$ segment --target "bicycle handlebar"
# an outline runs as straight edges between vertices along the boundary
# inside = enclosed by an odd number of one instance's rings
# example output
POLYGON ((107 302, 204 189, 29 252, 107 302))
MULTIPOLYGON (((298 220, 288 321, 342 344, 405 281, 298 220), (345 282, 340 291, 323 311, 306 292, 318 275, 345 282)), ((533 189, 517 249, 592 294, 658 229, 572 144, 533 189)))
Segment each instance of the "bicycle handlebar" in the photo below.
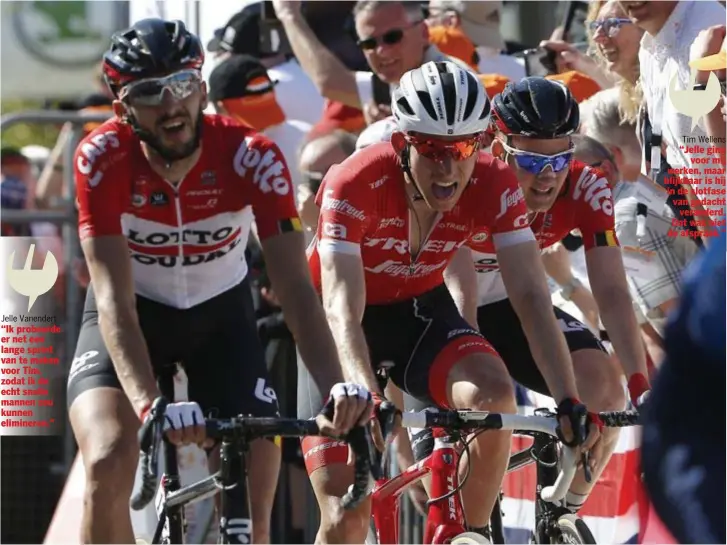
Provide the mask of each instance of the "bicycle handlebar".
MULTIPOLYGON (((451 430, 505 430, 542 433, 558 438, 557 430, 558 424, 555 413, 551 412, 546 415, 526 415, 492 413, 484 411, 456 410, 446 410, 432 411, 427 410, 416 412, 407 412, 402 414, 402 426, 409 428, 422 428, 439 427, 451 430)), ((563 499, 569 489, 577 470, 579 458, 577 449, 564 446, 561 457, 561 470, 554 485, 543 488, 541 492, 542 499, 549 502, 556 502, 563 499)), ((638 424, 638 415, 637 411, 614 411, 598 413, 605 427, 624 427, 638 424)))
MULTIPOLYGON (((206 419, 205 424, 208 438, 219 440, 240 441, 249 442, 255 439, 279 436, 284 437, 300 437, 321 435, 318 425, 314 420, 302 420, 283 418, 239 416, 227 419, 206 419)), ((164 412, 167 402, 160 398, 154 404, 150 412, 151 416, 142 426, 139 433, 140 447, 140 455, 134 487, 130 502, 131 509, 141 510, 154 499, 159 486, 158 459, 161 443, 163 439, 164 412)), ((355 454, 354 477, 354 484, 342 499, 344 509, 355 509, 367 495, 372 468, 372 456, 371 449, 373 444, 368 427, 355 427, 344 439, 355 454)))

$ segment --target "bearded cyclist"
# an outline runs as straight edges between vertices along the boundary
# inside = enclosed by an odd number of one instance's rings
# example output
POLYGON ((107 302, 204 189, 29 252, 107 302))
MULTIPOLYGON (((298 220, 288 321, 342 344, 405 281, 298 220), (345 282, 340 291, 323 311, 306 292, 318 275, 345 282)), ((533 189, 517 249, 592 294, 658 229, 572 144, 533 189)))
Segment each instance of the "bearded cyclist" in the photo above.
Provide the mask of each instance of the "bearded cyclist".
MULTIPOLYGON (((295 208, 288 169, 278 146, 247 127, 217 115, 203 115, 208 95, 200 71, 205 57, 199 41, 181 22, 148 18, 113 36, 110 50, 104 55, 104 75, 113 94, 115 118, 101 125, 78 145, 74 161, 81 243, 91 277, 79 339, 67 386, 70 421, 79 446, 86 476, 82 537, 83 543, 134 543, 129 504, 138 454, 137 431, 159 393, 154 376, 179 361, 187 372, 190 403, 170 403, 165 411, 167 436, 174 444, 205 443, 203 411, 221 417, 249 414, 260 416, 277 416, 277 405, 257 333, 244 252, 254 214, 268 270, 290 328, 319 388, 330 395, 335 411, 332 423, 321 416, 317 419, 327 433, 338 435, 367 420, 373 405, 365 388, 343 382, 334 342, 306 266, 303 237, 295 208)), ((269 542, 269 522, 280 463, 280 451, 272 441, 258 440, 251 447, 252 536, 249 521, 233 517, 243 500, 234 489, 226 492, 233 514, 221 527, 222 542, 269 542)))
MULTIPOLYGON (((535 239, 526 222, 527 210, 516 179, 505 163, 478 151, 490 117, 490 104, 477 77, 449 62, 431 62, 404 74, 391 102, 398 128, 389 143, 375 144, 360 151, 329 171, 317 196, 321 212, 316 237, 309 248, 309 261, 340 354, 345 356, 345 376, 373 391, 376 403, 383 399, 383 383, 376 374, 384 374, 412 397, 442 407, 478 409, 514 413, 516 408, 512 382, 502 361, 490 344, 462 318, 444 283, 444 270, 450 264, 470 288, 468 297, 476 298, 476 279, 471 258, 452 262, 457 249, 471 240, 493 237, 504 272, 505 282, 534 350, 540 368, 559 405, 559 415, 569 439, 590 449, 600 437, 597 425, 591 425, 588 437, 571 435, 571 421, 580 405, 567 347, 551 309, 550 298, 535 239)), ((339 500, 353 480, 345 444, 324 438, 302 441, 305 460, 321 511, 321 523, 316 542, 362 543, 366 536, 370 513, 369 502, 354 511, 342 511, 339 500)), ((509 432, 482 433, 474 442, 472 471, 462 493, 469 521, 479 526, 484 525, 498 494, 510 452, 509 432)), ((319 411, 324 399, 302 368, 299 383, 299 417, 309 417, 319 411)))
MULTIPOLYGON (((594 411, 623 410, 626 402, 621 379, 625 371, 632 400, 637 405, 649 388, 645 355, 622 263, 621 250, 614 233, 614 206, 608 182, 597 168, 573 160, 573 145, 570 137, 579 127, 579 107, 569 90, 561 83, 538 77, 530 77, 510 84, 493 99, 492 127, 494 134, 491 153, 511 165, 523 191, 528 210, 528 221, 541 249, 552 246, 575 229, 581 230, 590 285, 601 316, 622 366, 623 371, 587 327, 574 317, 556 307, 552 310, 566 339, 573 362, 578 389, 584 403, 594 411)), ((513 378, 530 389, 548 395, 548 387, 537 367, 504 278, 505 273, 490 241, 472 245, 479 284, 476 314, 480 331, 503 357, 513 378)), ((616 446, 619 430, 604 430, 599 464, 595 466, 593 483, 586 483, 583 474, 579 472, 566 499, 568 508, 575 511, 581 507, 616 446)))

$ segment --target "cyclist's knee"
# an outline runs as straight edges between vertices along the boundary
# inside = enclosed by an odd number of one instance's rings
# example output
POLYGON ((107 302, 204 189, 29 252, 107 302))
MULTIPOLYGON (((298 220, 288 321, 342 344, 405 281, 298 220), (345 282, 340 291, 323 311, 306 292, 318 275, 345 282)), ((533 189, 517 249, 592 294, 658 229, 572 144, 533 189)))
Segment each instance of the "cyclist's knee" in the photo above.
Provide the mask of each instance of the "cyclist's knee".
POLYGON ((593 349, 584 349, 573 353, 574 372, 581 401, 586 404, 591 411, 600 411, 623 410, 626 404, 626 398, 622 378, 622 373, 615 358, 602 351, 593 349))
POLYGON ((513 413, 517 411, 514 388, 513 383, 502 360, 491 354, 478 353, 469 355, 458 362, 452 369, 448 378, 448 383, 451 401, 457 408, 470 408, 476 410, 486 410, 513 413))
POLYGON ((344 510, 340 502, 335 498, 331 498, 327 503, 326 509, 321 508, 321 523, 319 531, 319 540, 328 543, 364 543, 368 530, 370 517, 368 510, 360 508, 355 510, 350 511, 344 510))
POLYGON ((86 473, 87 491, 95 498, 102 499, 115 503, 117 499, 126 505, 133 486, 136 465, 138 460, 137 443, 136 438, 131 434, 121 432, 115 433, 106 432, 99 432, 99 436, 95 440, 87 442, 82 451, 83 462, 86 473))

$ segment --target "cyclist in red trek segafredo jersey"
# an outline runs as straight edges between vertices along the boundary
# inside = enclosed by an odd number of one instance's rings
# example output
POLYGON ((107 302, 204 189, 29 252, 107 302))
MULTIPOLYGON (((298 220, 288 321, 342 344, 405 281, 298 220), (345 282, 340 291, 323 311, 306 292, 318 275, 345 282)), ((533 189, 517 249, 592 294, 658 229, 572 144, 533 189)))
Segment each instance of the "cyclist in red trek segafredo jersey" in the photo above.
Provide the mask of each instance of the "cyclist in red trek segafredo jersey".
MULTIPOLYGON (((164 432, 171 443, 207 445, 204 417, 209 414, 227 419, 242 414, 277 417, 278 405, 258 333, 245 252, 254 219, 269 274, 289 326, 316 382, 334 404, 333 419, 314 414, 323 433, 337 437, 368 421, 373 405, 370 393, 360 385, 343 382, 343 374, 322 306, 308 274, 302 229, 296 213, 289 170, 276 144, 235 121, 203 113, 208 97, 201 71, 205 55, 200 42, 181 22, 146 18, 113 36, 104 58, 104 77, 114 96, 114 117, 81 140, 73 157, 81 244, 91 277, 76 348, 67 383, 69 416, 84 464, 86 487, 80 542, 87 543, 133 543, 129 506, 139 453, 137 435, 140 424, 150 425, 151 409, 163 402, 157 378, 181 365, 187 377, 188 403, 169 400, 164 409, 164 432)), ((250 499, 236 487, 223 491, 227 513, 220 524, 221 543, 269 542, 271 513, 281 461, 280 449, 273 441, 255 440, 250 447, 256 469, 250 476, 250 499)))
MULTIPOLYGON (((431 62, 404 74, 391 102, 397 126, 390 143, 376 144, 357 152, 327 173, 316 198, 321 210, 316 237, 309 247, 309 264, 348 378, 374 392, 375 403, 381 403, 388 378, 413 399, 440 407, 516 412, 513 384, 499 355, 477 330, 475 315, 462 316, 463 301, 476 299, 476 277, 467 243, 492 239, 508 286, 532 341, 539 348, 540 363, 558 402, 560 419, 575 431, 575 413, 584 407, 575 401, 577 391, 565 340, 550 309, 550 298, 535 238, 527 223, 527 210, 516 178, 506 163, 479 152, 490 117, 490 103, 478 78, 450 62, 431 62)), ((368 510, 343 511, 334 507, 351 483, 346 444, 322 437, 303 440, 304 460, 319 502, 322 518, 317 540, 324 542, 364 542, 368 525, 368 510)), ((487 525, 509 458, 510 434, 499 432, 478 436, 470 477, 463 487, 462 495, 469 525, 477 528, 487 525)), ((304 366, 299 367, 298 416, 305 419, 319 410, 324 398, 308 380, 304 366)), ((598 442, 598 427, 589 425, 589 436, 573 438, 587 449, 598 442)))

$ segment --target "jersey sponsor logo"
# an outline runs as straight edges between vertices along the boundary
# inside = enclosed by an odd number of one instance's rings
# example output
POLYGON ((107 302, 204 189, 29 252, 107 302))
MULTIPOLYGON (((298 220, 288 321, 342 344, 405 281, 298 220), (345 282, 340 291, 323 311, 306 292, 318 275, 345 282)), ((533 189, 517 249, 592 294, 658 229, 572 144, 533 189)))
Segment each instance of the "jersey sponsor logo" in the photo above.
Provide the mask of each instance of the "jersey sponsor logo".
POLYGON ((152 255, 144 254, 132 251, 131 258, 137 262, 144 265, 158 265, 167 268, 173 268, 181 264, 184 267, 209 263, 222 257, 233 251, 241 243, 241 238, 238 237, 227 245, 220 248, 202 253, 198 253, 187 255, 180 257, 177 255, 152 255))
POLYGON ((116 131, 108 131, 103 133, 97 134, 82 142, 79 147, 79 153, 76 162, 76 167, 79 172, 84 175, 89 176, 88 183, 91 187, 96 187, 100 182, 104 175, 104 171, 97 171, 91 176, 95 162, 110 148, 120 148, 120 143, 116 131))
POLYGON ((129 230, 128 235, 128 240, 133 243, 144 246, 149 246, 156 247, 183 244, 190 244, 195 246, 216 245, 225 240, 232 235, 235 229, 229 225, 213 231, 209 231, 194 229, 186 229, 181 231, 159 232, 146 235, 134 230, 129 230))
POLYGON ((583 194, 583 198, 594 212, 600 210, 608 216, 613 216, 613 205, 610 187, 606 179, 589 169, 584 169, 575 187, 573 196, 577 201, 583 194))
POLYGON ((216 176, 216 171, 204 171, 200 177, 200 181, 201 185, 215 185, 217 181, 216 176))
POLYGON ((515 206, 520 202, 524 200, 524 196, 522 188, 518 187, 514 192, 512 188, 508 188, 501 194, 500 201, 500 210, 495 219, 499 219, 504 216, 508 209, 515 206))
POLYGON ((254 392, 255 397, 260 400, 264 402, 272 404, 277 400, 276 392, 271 386, 267 386, 265 378, 258 378, 256 384, 254 392))
POLYGON ((99 352, 95 350, 91 350, 86 352, 79 356, 74 358, 69 373, 69 381, 73 379, 77 375, 82 372, 87 371, 99 365, 100 361, 98 360, 94 361, 99 352))
POLYGON ((376 189, 381 186, 388 180, 389 176, 385 175, 374 182, 369 184, 371 189, 376 189))
POLYGON ((151 194, 150 201, 151 206, 163 206, 169 204, 169 199, 166 193, 162 192, 155 192, 151 194))
POLYGON ((386 228, 391 226, 399 228, 404 227, 405 223, 403 219, 396 217, 392 218, 385 218, 379 221, 378 229, 386 228))
POLYGON ((341 224, 335 224, 328 222, 324 222, 323 227, 323 232, 324 236, 345 240, 347 235, 347 230, 345 226, 341 224))
POLYGON ((474 265, 476 273, 485 273, 494 272, 499 270, 499 266, 496 257, 484 257, 474 261, 474 265))
MULTIPOLYGON (((376 238, 368 239, 362 244, 367 247, 376 247, 382 250, 389 250, 393 249, 402 255, 406 254, 409 250, 409 246, 408 241, 389 237, 390 238, 376 238)), ((439 253, 443 252, 447 253, 457 249, 464 244, 464 241, 448 241, 429 239, 421 247, 420 252, 430 252, 439 253)))
POLYGON ((333 189, 328 189, 324 191, 321 208, 324 210, 330 210, 338 212, 358 220, 363 221, 367 218, 364 213, 353 206, 346 200, 337 199, 333 197, 334 191, 333 189))
POLYGON ((146 196, 145 196, 141 194, 133 194, 131 198, 132 205, 136 207, 142 207, 146 202, 146 196))
POLYGON ((144 265, 157 265, 167 268, 172 268, 179 265, 184 266, 192 266, 210 262, 225 256, 236 248, 241 243, 240 228, 224 227, 213 231, 208 231, 196 229, 186 229, 182 231, 158 232, 146 235, 134 230, 129 230, 127 237, 130 245, 132 260, 144 265), (180 256, 177 251, 172 254, 154 252, 165 252, 169 248, 176 250, 176 245, 184 245, 182 249, 184 255, 180 256))
POLYGON ((252 181, 262 193, 267 194, 274 192, 282 197, 290 193, 290 181, 284 174, 284 163, 276 149, 268 149, 263 152, 255 147, 249 147, 254 138, 249 136, 244 139, 235 155, 233 162, 233 168, 240 177, 245 177, 252 171, 252 181))
POLYGON ((520 216, 519 216, 514 220, 513 224, 515 228, 524 228, 528 226, 529 224, 528 218, 528 214, 526 213, 520 216))
POLYGON ((485 231, 482 232, 479 232, 474 234, 471 238, 472 241, 476 243, 481 243, 487 240, 489 234, 485 231))
POLYGON ((392 260, 388 260, 374 267, 365 267, 366 271, 376 274, 384 273, 390 276, 398 277, 403 276, 413 278, 425 276, 433 272, 446 267, 448 260, 444 260, 435 264, 424 264, 420 263, 408 264, 392 260))
POLYGON ((218 189, 202 189, 190 190, 185 193, 186 196, 194 197, 197 196, 218 196, 224 193, 222 189, 216 188, 218 189))
POLYGON ((470 228, 469 227, 465 225, 452 222, 447 222, 443 224, 442 223, 442 227, 446 229, 450 229, 460 231, 466 231, 470 228))

